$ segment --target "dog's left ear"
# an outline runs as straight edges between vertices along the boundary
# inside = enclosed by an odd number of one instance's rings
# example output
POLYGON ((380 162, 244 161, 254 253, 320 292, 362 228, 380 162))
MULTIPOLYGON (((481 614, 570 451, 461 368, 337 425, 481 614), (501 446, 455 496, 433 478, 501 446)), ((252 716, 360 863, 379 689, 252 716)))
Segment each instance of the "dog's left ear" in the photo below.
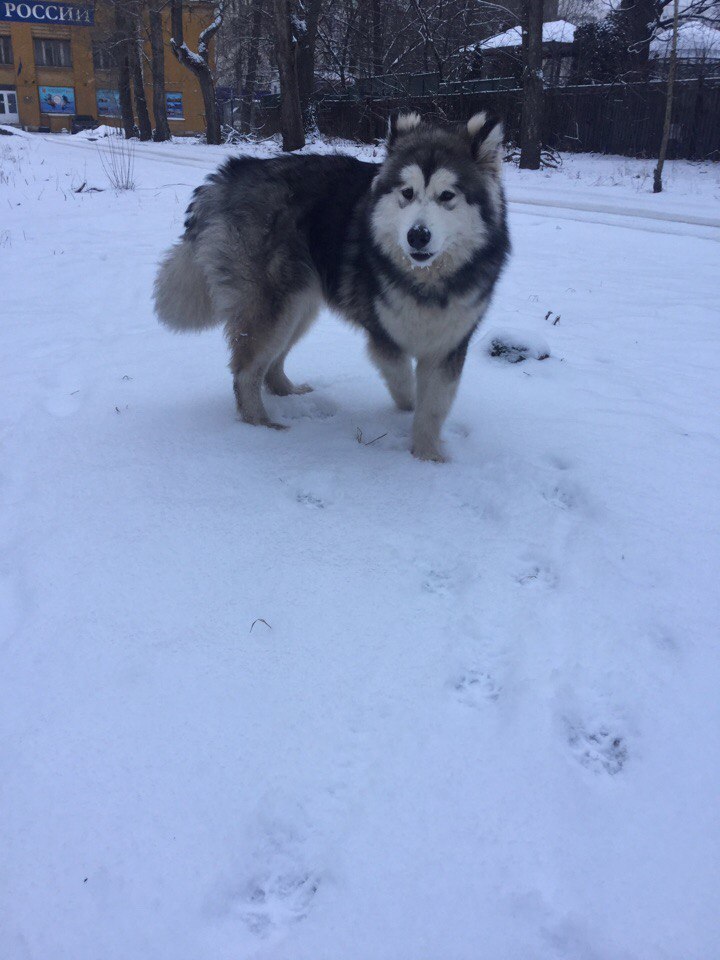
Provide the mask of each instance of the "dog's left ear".
POLYGON ((487 166, 498 172, 500 171, 502 146, 504 134, 503 124, 498 116, 485 111, 481 111, 471 117, 467 124, 467 132, 470 139, 470 146, 473 159, 480 165, 487 166))

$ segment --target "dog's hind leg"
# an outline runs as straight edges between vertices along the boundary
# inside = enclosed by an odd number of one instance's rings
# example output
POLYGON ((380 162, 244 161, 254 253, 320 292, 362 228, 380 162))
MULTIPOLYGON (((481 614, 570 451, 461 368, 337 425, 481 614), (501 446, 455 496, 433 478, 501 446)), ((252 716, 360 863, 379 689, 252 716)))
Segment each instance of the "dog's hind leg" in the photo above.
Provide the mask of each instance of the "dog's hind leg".
POLYGON ((287 392, 306 392, 294 387, 285 375, 282 366, 288 351, 316 316, 320 301, 319 290, 311 287, 289 297, 275 315, 270 303, 261 295, 256 297, 253 312, 249 302, 236 322, 226 324, 226 331, 231 350, 231 366, 234 390, 240 416, 245 423, 281 429, 287 428, 270 420, 263 402, 262 388, 266 378, 272 378, 275 393, 288 386, 287 392))
POLYGON ((307 384, 295 385, 287 376, 284 370, 285 360, 291 349, 307 331, 316 318, 321 305, 321 295, 319 289, 313 286, 292 299, 287 308, 289 326, 291 330, 289 341, 280 354, 272 361, 265 378, 266 384, 270 392, 278 396, 286 396, 311 392, 313 388, 307 384))
POLYGON ((239 415, 245 423, 270 427, 276 429, 287 429, 284 425, 272 421, 265 408, 262 396, 263 381, 272 356, 252 334, 244 332, 239 326, 228 330, 228 336, 231 352, 230 368, 233 374, 233 387, 239 415))
POLYGON ((412 411, 414 407, 414 380, 411 358, 395 344, 386 338, 375 337, 371 335, 368 346, 368 351, 371 359, 380 372, 397 407, 403 411, 412 411))

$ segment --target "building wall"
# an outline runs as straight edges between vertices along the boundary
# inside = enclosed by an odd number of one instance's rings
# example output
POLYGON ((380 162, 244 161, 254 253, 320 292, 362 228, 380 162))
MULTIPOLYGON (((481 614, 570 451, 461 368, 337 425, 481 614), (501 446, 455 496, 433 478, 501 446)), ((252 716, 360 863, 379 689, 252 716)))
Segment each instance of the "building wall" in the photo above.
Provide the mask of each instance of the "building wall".
MULTIPOLYGON (((0 35, 11 36, 13 63, 9 65, 0 64, 0 89, 15 88, 21 125, 33 129, 47 126, 53 133, 70 127, 72 115, 53 115, 41 111, 40 86, 74 88, 75 114, 89 115, 107 124, 119 125, 120 117, 99 116, 96 94, 98 90, 117 90, 116 70, 95 70, 93 63, 93 40, 100 45, 111 34, 112 12, 98 2, 95 8, 95 26, 38 24, 0 21, 0 35), (36 65, 33 38, 51 38, 69 40, 71 44, 72 67, 48 67, 36 65)), ((165 92, 182 94, 183 119, 169 119, 171 132, 179 134, 202 133, 205 129, 204 106, 199 86, 194 76, 176 60, 169 46, 170 30, 169 8, 163 15, 165 43, 165 92)), ((200 32, 212 21, 214 8, 209 4, 195 2, 186 5, 184 20, 185 41, 191 49, 196 49, 200 32)), ((152 87, 150 66, 145 62, 145 92, 152 120, 152 87)), ((146 43, 146 52, 149 62, 150 50, 146 43)))

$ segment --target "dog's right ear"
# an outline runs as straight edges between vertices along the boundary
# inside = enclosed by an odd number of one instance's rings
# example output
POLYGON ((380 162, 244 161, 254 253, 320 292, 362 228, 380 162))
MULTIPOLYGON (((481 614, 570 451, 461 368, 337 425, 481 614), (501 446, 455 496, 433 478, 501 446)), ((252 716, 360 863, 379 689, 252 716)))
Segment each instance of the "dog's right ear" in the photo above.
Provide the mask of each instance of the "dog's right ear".
POLYGON ((394 114, 390 116, 388 125, 387 148, 391 149, 395 143, 398 137, 415 129, 421 124, 421 116, 416 112, 404 113, 394 114))
POLYGON ((475 114, 467 123, 467 133, 470 139, 471 154, 476 163, 494 170, 499 173, 501 166, 504 129, 500 117, 484 110, 475 114))

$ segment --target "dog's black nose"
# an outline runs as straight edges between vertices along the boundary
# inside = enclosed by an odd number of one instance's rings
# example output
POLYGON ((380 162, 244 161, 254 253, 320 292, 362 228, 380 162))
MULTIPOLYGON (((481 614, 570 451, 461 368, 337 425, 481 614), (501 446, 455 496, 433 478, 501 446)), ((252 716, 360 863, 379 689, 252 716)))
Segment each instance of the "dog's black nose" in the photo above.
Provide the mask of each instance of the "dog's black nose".
POLYGON ((429 244, 431 237, 431 231, 425 226, 416 224, 408 231, 407 238, 410 247, 416 250, 421 250, 429 244))

